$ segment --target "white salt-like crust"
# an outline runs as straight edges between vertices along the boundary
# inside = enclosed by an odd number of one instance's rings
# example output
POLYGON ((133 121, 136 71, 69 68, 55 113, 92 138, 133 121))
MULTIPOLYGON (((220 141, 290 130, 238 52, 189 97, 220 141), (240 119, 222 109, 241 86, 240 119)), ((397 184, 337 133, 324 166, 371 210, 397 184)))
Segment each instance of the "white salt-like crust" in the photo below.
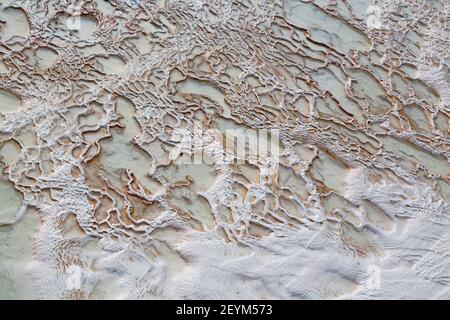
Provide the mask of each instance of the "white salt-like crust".
MULTIPOLYGON (((405 298, 450 299, 449 132, 450 9, 448 1, 385 0, 371 8, 367 1, 235 0, 92 0, 88 1, 16 0, 0 5, 0 168, 4 174, 0 204, 17 201, 17 214, 0 210, 0 231, 37 212, 39 220, 30 261, 23 264, 38 298, 45 299, 387 299, 405 298), (255 133, 272 147, 253 162, 251 156, 238 154, 229 142, 236 137, 236 149, 256 142, 239 142, 240 136, 255 133)), ((0 269, 1 277, 10 271, 0 269)))

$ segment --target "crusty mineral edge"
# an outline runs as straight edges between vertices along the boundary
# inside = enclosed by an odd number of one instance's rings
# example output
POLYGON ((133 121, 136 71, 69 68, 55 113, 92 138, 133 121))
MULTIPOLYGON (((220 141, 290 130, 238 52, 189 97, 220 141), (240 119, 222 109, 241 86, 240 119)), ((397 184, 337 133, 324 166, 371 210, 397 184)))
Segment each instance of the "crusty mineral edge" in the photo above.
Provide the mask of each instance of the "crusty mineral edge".
POLYGON ((321 1, 137 0, 53 1, 3 1, 0 8, 0 257, 0 298, 83 299, 150 299, 193 298, 197 299, 426 298, 449 298, 450 260, 449 181, 448 146, 450 90, 448 25, 449 1, 383 1, 368 11, 369 1, 357 0, 321 1), (250 147, 242 135, 264 132, 275 133, 263 136, 268 152, 258 157, 238 156, 235 149, 250 147))

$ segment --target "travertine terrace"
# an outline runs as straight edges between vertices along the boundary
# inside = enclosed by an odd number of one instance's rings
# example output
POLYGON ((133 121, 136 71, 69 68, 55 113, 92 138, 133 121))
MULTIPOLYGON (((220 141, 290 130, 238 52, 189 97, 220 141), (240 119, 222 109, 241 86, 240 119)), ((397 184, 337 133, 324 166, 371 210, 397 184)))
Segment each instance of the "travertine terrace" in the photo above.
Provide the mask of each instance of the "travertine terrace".
POLYGON ((0 0, 0 299, 26 299, 277 299, 450 298, 449 131, 450 93, 450 3, 446 0, 173 0, 0 0), (237 154, 234 149, 256 143, 251 139, 240 139, 240 133, 254 133, 269 148, 262 154, 237 154))

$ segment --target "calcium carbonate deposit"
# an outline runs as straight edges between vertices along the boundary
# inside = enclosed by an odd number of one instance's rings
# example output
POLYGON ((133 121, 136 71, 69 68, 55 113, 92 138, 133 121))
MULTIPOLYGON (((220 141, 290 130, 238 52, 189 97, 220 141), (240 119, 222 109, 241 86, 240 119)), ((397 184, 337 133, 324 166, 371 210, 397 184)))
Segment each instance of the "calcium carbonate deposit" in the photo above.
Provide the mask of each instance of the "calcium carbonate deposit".
POLYGON ((0 0, 0 299, 392 299, 405 298, 450 299, 449 130, 450 98, 450 2, 446 0, 0 0))

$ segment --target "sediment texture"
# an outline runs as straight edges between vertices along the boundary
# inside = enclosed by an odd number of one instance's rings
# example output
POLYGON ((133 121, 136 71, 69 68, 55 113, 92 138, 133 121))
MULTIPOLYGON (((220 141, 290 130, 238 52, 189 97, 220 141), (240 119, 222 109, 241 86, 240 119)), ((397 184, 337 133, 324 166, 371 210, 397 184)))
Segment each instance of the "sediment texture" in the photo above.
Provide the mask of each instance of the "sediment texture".
MULTIPOLYGON (((81 1, 20 0, 0 5, 0 193, 1 203, 0 235, 13 244, 1 248, 0 270, 6 284, 11 278, 8 267, 29 277, 36 298, 64 299, 243 298, 259 299, 364 298, 450 298, 449 135, 450 76, 449 1, 393 0, 377 3, 381 11, 379 29, 367 25, 369 0, 274 1, 254 0, 141 0, 81 1), (238 159, 224 142, 226 129, 277 132, 280 154, 238 159), (81 5, 80 30, 70 30, 71 5, 81 5), (185 136, 195 137, 195 128, 202 128, 201 143, 187 144, 185 136), (81 274, 80 287, 67 286, 74 269, 81 274), (201 164, 182 160, 203 153, 201 164), (12 232, 26 233, 30 235, 14 238, 12 232)), ((19 298, 30 295, 26 284, 10 282, 6 296, 15 289, 19 298)))

